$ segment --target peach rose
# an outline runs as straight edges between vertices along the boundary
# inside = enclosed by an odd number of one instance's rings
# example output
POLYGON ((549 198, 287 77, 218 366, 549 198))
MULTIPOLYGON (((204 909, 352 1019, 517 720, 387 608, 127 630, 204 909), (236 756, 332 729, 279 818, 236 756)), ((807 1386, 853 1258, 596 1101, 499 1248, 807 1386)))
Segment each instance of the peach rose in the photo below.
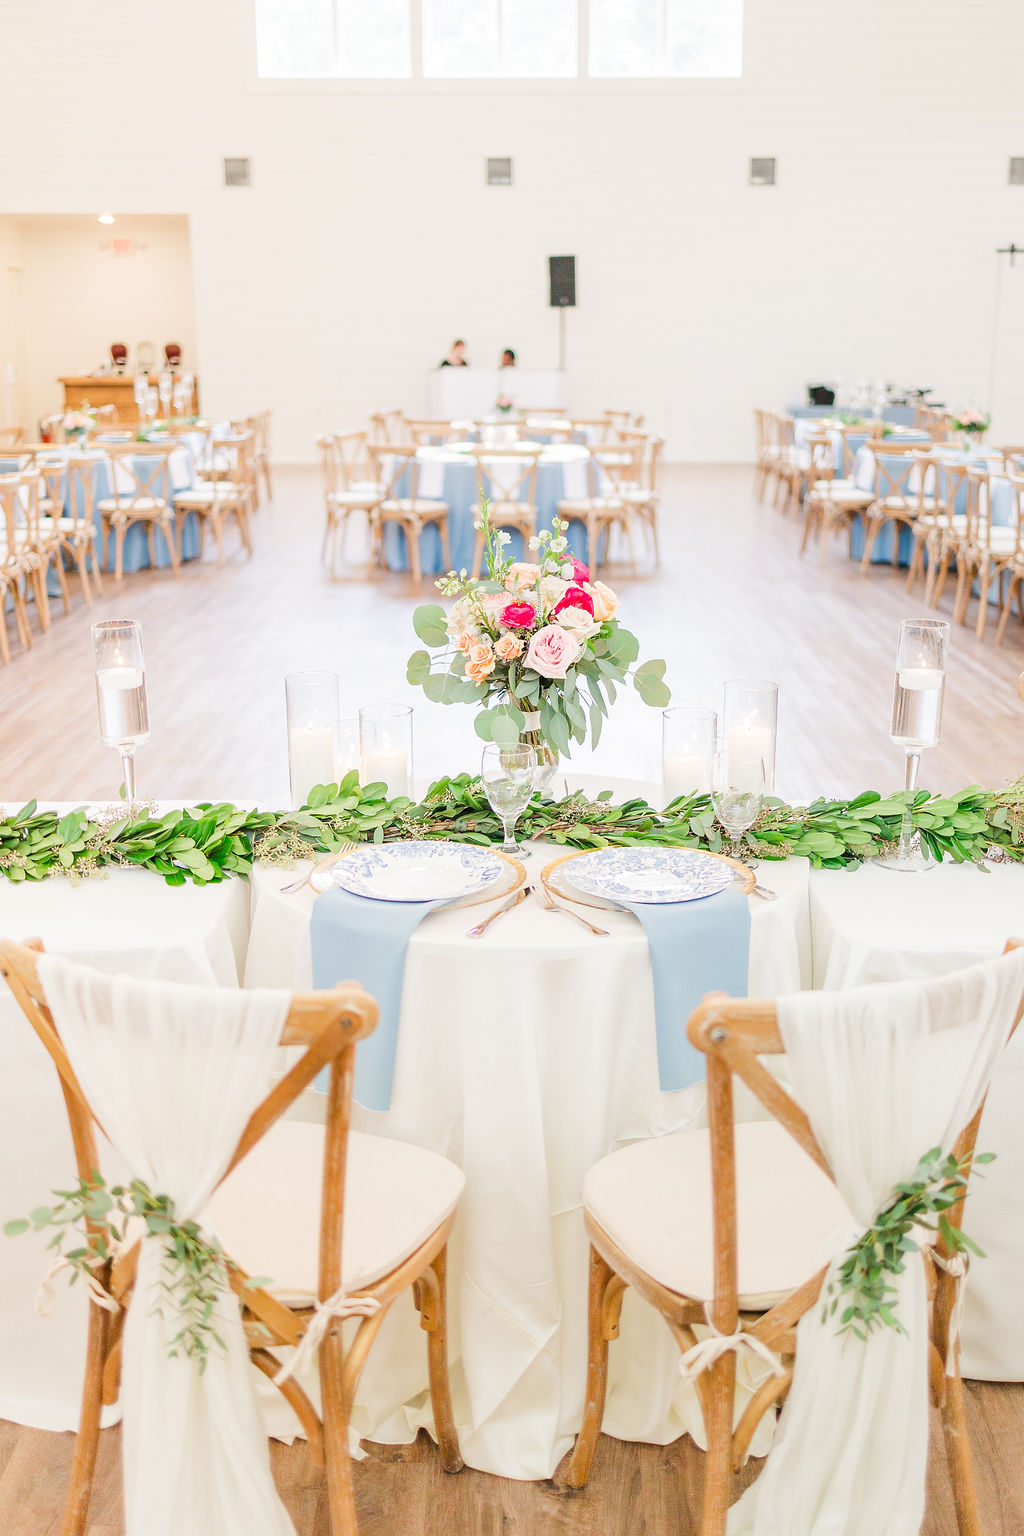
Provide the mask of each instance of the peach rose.
POLYGON ((541 676, 553 679, 564 678, 568 669, 580 655, 583 645, 577 638, 559 625, 548 625, 535 632, 530 641, 525 664, 541 676))
POLYGON ((594 616, 600 623, 609 620, 614 616, 617 609, 619 600, 616 594, 602 581, 593 582, 589 589, 594 602, 594 616))
POLYGON ((471 649, 476 643, 476 637, 469 633, 462 633, 456 637, 455 644, 458 651, 467 655, 471 649))
POLYGON ((526 562, 515 562, 510 568, 505 583, 506 589, 510 591, 516 591, 532 585, 536 582, 540 574, 540 568, 537 564, 526 562))
POLYGON ((559 578, 550 576, 542 578, 539 584, 540 597, 548 612, 558 604, 568 589, 569 583, 559 578))
POLYGON ((518 636, 506 632, 497 642, 495 646, 495 654, 502 662, 509 662, 520 657, 523 652, 523 642, 518 636))
POLYGON ((475 683, 480 684, 488 677, 495 667, 495 655, 490 645, 486 643, 479 643, 471 646, 467 654, 467 663, 465 669, 465 676, 475 683))

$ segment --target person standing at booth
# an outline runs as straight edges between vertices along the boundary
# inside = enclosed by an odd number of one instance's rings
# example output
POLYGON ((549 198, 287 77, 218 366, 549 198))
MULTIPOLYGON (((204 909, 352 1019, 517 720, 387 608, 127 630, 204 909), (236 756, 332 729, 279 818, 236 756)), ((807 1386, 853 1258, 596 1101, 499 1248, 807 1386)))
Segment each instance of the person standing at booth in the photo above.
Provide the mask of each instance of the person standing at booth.
POLYGON ((439 367, 464 367, 468 365, 465 355, 465 341, 458 339, 453 342, 448 354, 442 362, 439 367))

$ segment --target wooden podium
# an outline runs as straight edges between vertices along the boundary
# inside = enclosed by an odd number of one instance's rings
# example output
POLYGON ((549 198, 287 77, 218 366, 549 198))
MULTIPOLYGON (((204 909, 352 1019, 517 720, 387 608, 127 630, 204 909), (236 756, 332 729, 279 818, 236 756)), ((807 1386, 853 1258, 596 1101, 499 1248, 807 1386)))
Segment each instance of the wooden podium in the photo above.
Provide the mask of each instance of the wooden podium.
MULTIPOLYGON (((117 411, 118 423, 133 424, 138 421, 138 410, 134 396, 135 374, 126 372, 62 377, 57 381, 64 387, 64 410, 78 410, 86 405, 97 407, 113 404, 117 411)), ((198 413, 198 380, 194 384, 191 406, 186 414, 193 415, 198 413)), ((156 386, 158 382, 158 374, 148 375, 149 383, 156 386)))

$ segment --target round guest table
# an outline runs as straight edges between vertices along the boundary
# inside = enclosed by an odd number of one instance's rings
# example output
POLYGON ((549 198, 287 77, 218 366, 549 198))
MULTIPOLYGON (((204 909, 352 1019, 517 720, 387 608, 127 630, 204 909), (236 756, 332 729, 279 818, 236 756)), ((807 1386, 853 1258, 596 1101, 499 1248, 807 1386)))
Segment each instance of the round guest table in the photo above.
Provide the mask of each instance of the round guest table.
MULTIPOLYGON (((548 914, 532 895, 478 939, 465 932, 490 907, 437 912, 423 920, 408 946, 391 1110, 381 1115, 356 1108, 356 1127, 414 1143, 453 1159, 467 1174, 449 1270, 454 1398, 463 1456, 475 1468, 518 1478, 548 1478, 571 1444, 582 1415, 586 1351, 587 1252, 580 1198, 584 1176, 596 1161, 622 1144, 700 1122, 705 1088, 663 1094, 658 1085, 652 983, 647 938, 635 918, 612 911, 579 910, 610 932, 597 938, 568 916, 548 914)), ((623 1438, 666 1443, 687 1429, 702 1439, 696 1395, 678 1380, 678 1348, 652 1310, 627 1298, 620 1341, 612 1352, 606 1430, 623 1438)), ((750 991, 768 996, 810 985, 806 861, 762 866, 758 879, 781 892, 773 903, 751 895, 750 991)), ((416 1401, 428 1386, 412 1305, 390 1314, 362 1377, 356 1427, 372 1440, 407 1441, 430 1412, 416 1401)), ((246 986, 310 987, 312 890, 280 895, 295 873, 265 866, 254 874, 246 986)), ((593 793, 611 787, 619 799, 658 793, 650 784, 571 780, 593 793)), ((549 844, 528 853, 528 880, 566 849, 549 844)))

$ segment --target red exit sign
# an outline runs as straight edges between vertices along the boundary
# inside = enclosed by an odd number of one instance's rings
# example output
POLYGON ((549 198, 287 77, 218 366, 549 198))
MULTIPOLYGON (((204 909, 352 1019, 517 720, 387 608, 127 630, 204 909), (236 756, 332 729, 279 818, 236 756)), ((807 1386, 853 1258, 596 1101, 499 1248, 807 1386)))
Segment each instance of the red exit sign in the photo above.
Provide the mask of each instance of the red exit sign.
POLYGON ((134 240, 130 237, 115 237, 110 244, 114 255, 125 256, 134 254, 134 240))

